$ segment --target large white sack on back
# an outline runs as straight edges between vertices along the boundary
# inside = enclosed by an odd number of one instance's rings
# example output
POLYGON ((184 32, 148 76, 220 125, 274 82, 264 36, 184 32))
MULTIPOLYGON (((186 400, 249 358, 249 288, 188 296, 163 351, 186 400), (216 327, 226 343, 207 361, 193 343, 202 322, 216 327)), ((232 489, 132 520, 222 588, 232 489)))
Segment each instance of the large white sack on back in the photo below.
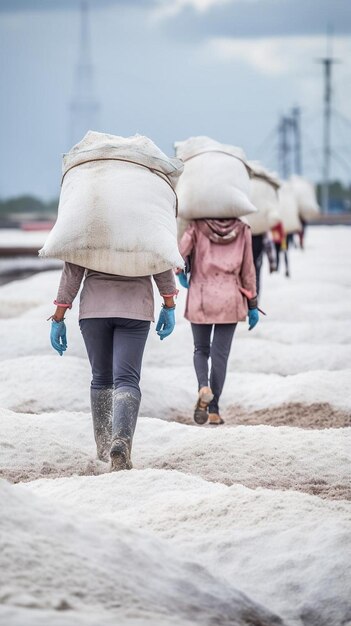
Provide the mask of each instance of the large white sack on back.
POLYGON ((77 144, 64 156, 63 163, 63 175, 71 168, 85 161, 92 161, 98 159, 107 159, 111 158, 115 159, 130 160, 166 175, 174 188, 178 178, 183 170, 183 165, 178 159, 169 157, 162 152, 150 138, 138 134, 128 137, 123 137, 89 130, 82 140, 77 144))
POLYGON ((315 187, 311 182, 302 177, 294 175, 289 179, 292 185, 297 201, 299 214, 301 218, 307 221, 316 218, 319 214, 320 211, 316 196, 315 187))
POLYGON ((177 245, 176 200, 174 185, 183 168, 181 161, 169 158, 161 152, 153 142, 146 137, 138 136, 124 138, 90 131, 64 158, 63 169, 63 179, 57 220, 43 247, 39 252, 40 256, 57 258, 101 272, 127 276, 140 276, 158 273, 184 264, 177 245), (159 171, 154 173, 149 168, 159 171))
POLYGON ((181 239, 190 222, 190 221, 178 216, 177 221, 177 231, 178 241, 179 243, 181 239))
POLYGON ((179 217, 186 219, 219 218, 231 218, 240 217, 257 211, 249 199, 250 187, 250 172, 243 151, 239 148, 222 144, 207 137, 194 137, 184 141, 175 143, 176 155, 184 161, 184 171, 177 184, 177 191, 179 206, 179 217))
POLYGON ((253 235, 259 235, 268 231, 281 221, 279 210, 278 189, 280 185, 279 181, 276 175, 269 172, 258 163, 249 161, 249 165, 253 173, 253 177, 251 180, 251 185, 250 200, 257 209, 257 213, 251 214, 246 217, 247 221, 250 226, 253 235))
POLYGON ((281 219, 285 232, 288 234, 300 231, 302 227, 299 217, 297 200, 292 185, 290 181, 284 181, 281 186, 278 193, 279 197, 279 203, 281 219))

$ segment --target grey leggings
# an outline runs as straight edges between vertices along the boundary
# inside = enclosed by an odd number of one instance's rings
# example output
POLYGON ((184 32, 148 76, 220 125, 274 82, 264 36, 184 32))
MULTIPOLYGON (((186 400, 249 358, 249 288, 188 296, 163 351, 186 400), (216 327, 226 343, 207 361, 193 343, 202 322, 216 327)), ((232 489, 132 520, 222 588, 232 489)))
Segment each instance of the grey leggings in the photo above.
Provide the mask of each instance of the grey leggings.
POLYGON ((197 324, 191 323, 194 341, 194 365, 198 381, 199 389, 204 386, 210 386, 214 395, 213 399, 209 406, 209 413, 219 413, 219 407, 218 403, 222 392, 225 380, 227 367, 227 363, 236 326, 236 324, 197 324), (209 378, 209 359, 211 356, 211 372, 209 378), (212 344, 210 338, 213 330, 212 344))
POLYGON ((89 319, 81 319, 79 323, 87 351, 92 370, 92 378, 91 387, 97 389, 112 387, 116 389, 121 387, 134 389, 140 395, 139 381, 144 350, 151 322, 124 318, 91 318, 89 319))

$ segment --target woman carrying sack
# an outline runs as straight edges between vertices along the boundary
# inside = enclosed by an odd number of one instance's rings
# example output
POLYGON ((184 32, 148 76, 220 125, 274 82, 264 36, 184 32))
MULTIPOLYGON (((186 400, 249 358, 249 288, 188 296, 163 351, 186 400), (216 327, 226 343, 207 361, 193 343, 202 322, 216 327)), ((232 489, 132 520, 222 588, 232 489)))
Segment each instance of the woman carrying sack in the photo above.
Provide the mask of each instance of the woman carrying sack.
POLYGON ((252 251, 252 240, 250 227, 238 219, 198 219, 190 222, 180 241, 180 251, 184 259, 190 258, 191 280, 182 270, 177 273, 182 286, 188 288, 185 316, 191 323, 194 342, 194 365, 198 383, 199 394, 194 413, 194 421, 199 424, 209 423, 215 425, 223 424, 219 409, 219 401, 225 381, 228 357, 237 323, 249 316, 249 331, 259 322, 256 289, 256 277, 252 251), (211 371, 209 375, 209 360, 211 356, 211 371))
MULTIPOLYGON (((89 270, 74 264, 65 262, 56 300, 57 308, 52 317, 51 336, 51 345, 61 356, 67 348, 66 329, 64 318, 67 309, 70 309, 84 279, 80 300, 79 322, 92 370, 91 395, 91 407, 98 460, 108 462, 111 458, 111 470, 132 469, 131 454, 132 442, 137 420, 141 397, 139 384, 143 353, 150 327, 150 323, 154 318, 154 302, 151 276, 133 277, 125 277, 89 270)), ((173 271, 168 270, 153 276, 159 291, 164 300, 156 329, 161 340, 170 335, 175 327, 174 297, 177 293, 173 271)))

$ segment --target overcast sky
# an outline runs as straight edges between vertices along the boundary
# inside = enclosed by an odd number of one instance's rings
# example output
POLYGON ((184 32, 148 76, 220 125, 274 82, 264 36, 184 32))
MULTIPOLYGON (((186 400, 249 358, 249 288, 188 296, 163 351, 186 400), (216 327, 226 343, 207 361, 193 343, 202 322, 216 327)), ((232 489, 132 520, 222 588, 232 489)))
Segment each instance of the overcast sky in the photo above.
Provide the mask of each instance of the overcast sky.
MULTIPOLYGON (((321 162, 322 126, 322 68, 315 61, 326 54, 326 30, 328 25, 333 28, 333 54, 343 62, 334 67, 335 107, 339 113, 334 117, 333 138, 337 156, 333 163, 333 175, 350 181, 351 144, 351 17, 350 0, 89 0, 91 53, 94 69, 94 91, 101 107, 95 129, 125 136, 137 132, 150 136, 167 154, 173 154, 173 142, 193 135, 206 134, 218 140, 243 147, 250 159, 260 159, 271 168, 277 169, 277 137, 274 132, 280 116, 299 104, 303 113, 303 161, 306 174, 315 180, 319 177, 321 162)), ((75 92, 75 72, 79 54, 80 0, 0 0, 1 113, 0 118, 1 141, 0 198, 31 192, 45 198, 55 197, 59 190, 62 153, 71 147, 69 106, 75 92)))

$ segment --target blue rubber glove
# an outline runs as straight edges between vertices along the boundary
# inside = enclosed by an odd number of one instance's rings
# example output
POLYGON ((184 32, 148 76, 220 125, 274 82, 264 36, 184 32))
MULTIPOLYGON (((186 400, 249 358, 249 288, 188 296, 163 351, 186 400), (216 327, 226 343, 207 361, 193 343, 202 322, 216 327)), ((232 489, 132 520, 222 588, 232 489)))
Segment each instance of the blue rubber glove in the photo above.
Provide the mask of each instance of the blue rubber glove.
POLYGON ((51 330, 50 337, 52 347, 58 352, 61 357, 64 351, 68 348, 67 347, 66 326, 64 321, 59 322, 52 320, 51 330))
POLYGON ((256 325, 259 321, 259 316, 258 309, 256 308, 252 309, 249 309, 248 315, 249 319, 249 330, 252 330, 256 325))
POLYGON ((185 275, 185 272, 182 272, 177 275, 177 276, 181 286, 187 289, 189 288, 189 284, 186 273, 185 275))
POLYGON ((161 340, 168 336, 173 332, 175 325, 175 307, 170 308, 162 307, 156 328, 157 333, 161 340))

